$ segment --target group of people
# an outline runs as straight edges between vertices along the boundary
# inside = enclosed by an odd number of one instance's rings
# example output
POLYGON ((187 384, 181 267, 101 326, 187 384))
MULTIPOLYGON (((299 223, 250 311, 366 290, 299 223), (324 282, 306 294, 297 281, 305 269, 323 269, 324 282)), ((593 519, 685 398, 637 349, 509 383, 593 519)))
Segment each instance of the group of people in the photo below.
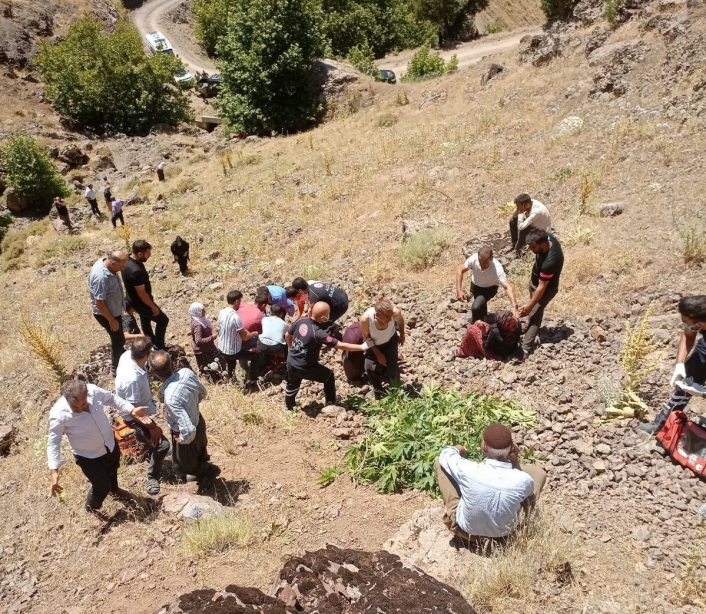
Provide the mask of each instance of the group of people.
MULTIPOLYGON (((125 225, 123 214, 124 201, 113 197, 110 184, 107 184, 103 192, 106 207, 111 218, 112 227, 117 228, 117 221, 120 221, 123 226, 125 225)), ((84 193, 84 197, 90 206, 92 213, 99 219, 103 218, 98 205, 96 193, 93 188, 93 184, 88 184, 84 193)))

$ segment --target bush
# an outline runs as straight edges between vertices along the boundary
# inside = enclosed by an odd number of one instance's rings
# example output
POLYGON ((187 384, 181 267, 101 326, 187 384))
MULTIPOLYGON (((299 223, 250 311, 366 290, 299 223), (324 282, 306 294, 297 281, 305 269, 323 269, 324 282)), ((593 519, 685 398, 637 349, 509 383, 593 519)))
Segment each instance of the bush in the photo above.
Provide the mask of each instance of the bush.
POLYGON ((367 42, 352 48, 348 56, 350 63, 358 70, 363 73, 374 77, 378 72, 378 69, 374 62, 375 57, 372 49, 367 42))
POLYGON ((473 394, 465 396, 455 391, 443 391, 435 387, 424 388, 420 397, 414 398, 400 388, 394 388, 380 400, 367 404, 360 398, 353 399, 356 408, 365 414, 370 431, 360 443, 348 447, 345 458, 353 478, 362 482, 376 482, 379 490, 386 493, 398 492, 405 487, 438 493, 438 485, 434 474, 433 465, 443 446, 461 444, 466 447, 470 459, 481 460, 481 442, 483 430, 494 421, 509 425, 533 426, 535 419, 534 413, 509 402, 492 397, 473 394))
POLYGON ((606 0, 604 8, 604 18, 611 24, 615 23, 619 9, 623 6, 625 0, 606 0))
POLYGON ((266 134, 272 131, 285 132, 300 130, 315 124, 321 109, 317 94, 309 85, 308 80, 313 60, 320 55, 324 47, 321 31, 322 14, 316 0, 241 0, 233 11, 226 37, 219 41, 217 53, 221 60, 222 90, 215 103, 228 131, 266 134))
POLYGON ((147 57, 138 32, 127 19, 119 19, 113 34, 104 34, 101 29, 101 23, 85 16, 69 28, 68 34, 55 46, 45 40, 41 42, 41 51, 34 62, 46 83, 46 95, 57 111, 75 120, 84 126, 105 132, 120 132, 132 135, 144 135, 156 124, 162 123, 174 126, 191 118, 189 102, 173 80, 174 72, 182 66, 180 61, 171 54, 159 53, 147 57))
POLYGON ((687 264, 697 264, 706 262, 706 231, 697 229, 692 227, 686 233, 684 240, 684 262, 687 264))
POLYGON ((397 256, 399 263, 415 271, 420 271, 432 265, 437 259, 446 243, 445 237, 438 229, 424 229, 408 238, 398 250, 397 256))
POLYGON ((573 16, 573 10, 579 0, 542 0, 541 6, 546 17, 549 22, 558 21, 569 21, 573 16))
POLYGON ((29 236, 42 235, 46 229, 46 222, 42 220, 33 222, 26 228, 20 231, 7 233, 0 244, 0 268, 4 271, 15 269, 21 264, 21 260, 27 245, 27 240, 29 236))
POLYGON ((485 25, 485 33, 490 34, 498 33, 503 31, 503 27, 501 23, 497 22, 490 22, 485 25))
POLYGON ((426 80, 440 76, 446 72, 458 69, 458 60, 455 54, 447 64, 438 53, 431 53, 429 46, 422 46, 413 56, 407 67, 407 73, 400 79, 404 82, 410 82, 426 80))
POLYGON ((195 33, 197 37, 205 49, 208 55, 214 57, 217 53, 217 46, 220 39, 226 35, 229 21, 229 17, 234 11, 236 4, 236 0, 197 0, 193 7, 193 14, 196 22, 195 33))
POLYGON ((2 242, 9 228, 15 220, 13 216, 8 214, 6 215, 0 215, 0 253, 2 253, 2 242))
POLYGON ((187 554, 193 556, 201 556, 214 552, 223 552, 233 547, 247 545, 252 540, 253 528, 251 522, 241 514, 230 512, 223 513, 202 518, 185 526, 182 533, 183 545, 187 554))
POLYGON ((489 0, 468 0, 464 2, 458 2, 454 0, 418 0, 418 14, 420 18, 428 20, 435 25, 443 41, 450 42, 462 39, 475 31, 475 27, 473 23, 473 16, 487 7, 489 0))
POLYGON ((17 134, 9 137, 1 153, 7 184, 14 190, 17 195, 27 199, 37 199, 42 201, 49 202, 56 196, 66 197, 71 194, 71 190, 53 163, 46 151, 40 147, 32 136, 25 134, 17 134))

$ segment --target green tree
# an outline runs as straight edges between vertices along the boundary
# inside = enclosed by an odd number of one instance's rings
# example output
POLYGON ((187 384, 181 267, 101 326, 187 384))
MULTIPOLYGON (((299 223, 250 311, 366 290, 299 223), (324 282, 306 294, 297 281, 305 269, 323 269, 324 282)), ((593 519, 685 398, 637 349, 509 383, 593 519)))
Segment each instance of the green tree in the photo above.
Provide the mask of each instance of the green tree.
POLYGON ((227 35, 219 41, 217 52, 223 83, 222 90, 215 103, 228 130, 263 134, 270 131, 285 132, 300 130, 313 124, 321 111, 317 92, 312 89, 308 81, 313 61, 325 47, 321 30, 322 14, 317 0, 240 0, 229 23, 227 35))
POLYGON ((106 132, 122 132, 126 134, 146 134, 153 125, 161 123, 173 126, 192 117, 188 101, 173 81, 174 72, 182 65, 172 54, 159 53, 147 57, 138 31, 125 19, 118 20, 113 34, 103 34, 100 22, 84 17, 70 28, 65 38, 55 45, 42 41, 41 51, 34 62, 46 83, 46 95, 57 111, 77 121, 83 126, 106 132))
POLYGON ((438 53, 431 53, 429 46, 423 46, 414 54, 407 67, 407 72, 401 80, 405 82, 412 82, 430 79, 440 76, 446 72, 458 69, 458 60, 455 53, 447 63, 438 53))
POLYGON ((572 18, 573 14, 573 9, 579 0, 542 0, 541 7, 546 17, 549 22, 558 21, 566 21, 572 18))
POLYGON ((52 198, 57 196, 66 197, 71 194, 71 190, 46 152, 37 143, 32 136, 20 133, 10 136, 6 141, 1 153, 1 157, 7 183, 19 197, 44 203, 50 202, 52 198))
POLYGON ((479 12, 485 9, 488 4, 488 0, 418 0, 418 15, 436 25, 441 36, 446 41, 453 41, 458 40, 474 30, 473 17, 479 12))
POLYGON ((197 0, 193 8, 193 12, 196 23, 195 32, 197 37, 204 47, 209 56, 215 57, 217 51, 217 45, 219 40, 226 35, 228 26, 228 21, 235 9, 237 0, 197 0))

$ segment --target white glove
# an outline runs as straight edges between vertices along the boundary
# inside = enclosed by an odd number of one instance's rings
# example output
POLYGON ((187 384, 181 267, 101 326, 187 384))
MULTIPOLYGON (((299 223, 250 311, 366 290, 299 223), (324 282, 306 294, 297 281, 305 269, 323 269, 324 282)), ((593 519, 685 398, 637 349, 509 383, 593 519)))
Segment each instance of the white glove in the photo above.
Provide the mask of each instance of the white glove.
POLYGON ((366 351, 375 345, 374 339, 370 338, 362 343, 363 352, 364 351, 366 351))
POLYGON ((670 381, 670 386, 674 387, 677 381, 682 380, 686 378, 685 363, 677 363, 674 372, 670 381))

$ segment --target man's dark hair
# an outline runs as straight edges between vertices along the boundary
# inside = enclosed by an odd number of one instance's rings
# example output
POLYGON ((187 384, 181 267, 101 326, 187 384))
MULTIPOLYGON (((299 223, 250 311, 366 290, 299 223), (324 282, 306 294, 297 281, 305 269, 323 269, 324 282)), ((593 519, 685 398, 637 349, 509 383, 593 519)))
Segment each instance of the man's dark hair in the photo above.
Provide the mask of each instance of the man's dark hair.
POLYGON ((145 240, 136 240, 132 245, 132 254, 144 253, 152 248, 151 244, 150 244, 145 240))
POLYGON ((697 322, 702 322, 706 323, 706 295, 696 295, 692 296, 684 297, 679 301, 678 310, 681 315, 697 322))
POLYGON ((117 263, 123 261, 127 257, 126 253, 122 250, 117 250, 106 256, 106 260, 117 263))
POLYGON ((268 305, 270 297, 269 292, 265 289, 264 293, 259 287, 254 300, 256 305, 260 306, 263 305, 268 305))
POLYGON ((173 373, 173 367, 171 357, 169 353, 163 350, 158 350, 153 352, 149 361, 150 368, 155 375, 162 378, 169 378, 173 373))
POLYGON ((293 298, 297 296, 299 292, 295 287, 291 286, 287 286, 285 289, 285 294, 287 298, 293 298))
POLYGON ((61 389, 62 396, 70 403, 77 401, 83 397, 87 392, 87 385, 85 381, 76 377, 67 380, 62 384, 61 389))
POLYGON ((278 317, 282 317, 283 316, 285 312, 281 305, 275 304, 273 304, 270 308, 270 312, 272 316, 278 317))
POLYGON ((292 287, 298 291, 304 292, 308 290, 308 283, 301 277, 296 277, 292 283, 292 287))
POLYGON ((233 305, 236 301, 241 300, 243 295, 241 291, 237 290, 232 290, 230 291, 229 291, 226 298, 228 305, 233 305))
POLYGON ((480 257, 487 258, 491 258, 492 260, 493 254, 493 250, 491 247, 487 246, 482 246, 478 251, 478 256, 480 257))
POLYGON ((526 235, 526 245, 545 243, 549 241, 547 231, 535 228, 532 228, 526 235))
POLYGON ((263 295, 268 297, 268 303, 269 301, 270 294, 268 289, 267 286, 259 286, 256 290, 256 296, 258 296, 263 295))
POLYGON ((522 193, 515 197, 514 201, 515 205, 527 204, 531 204, 532 200, 529 194, 525 193, 522 193))
POLYGON ((152 342, 150 338, 145 336, 139 336, 133 340, 130 352, 131 352, 131 357, 135 360, 140 360, 146 358, 151 353, 152 347, 152 342))

